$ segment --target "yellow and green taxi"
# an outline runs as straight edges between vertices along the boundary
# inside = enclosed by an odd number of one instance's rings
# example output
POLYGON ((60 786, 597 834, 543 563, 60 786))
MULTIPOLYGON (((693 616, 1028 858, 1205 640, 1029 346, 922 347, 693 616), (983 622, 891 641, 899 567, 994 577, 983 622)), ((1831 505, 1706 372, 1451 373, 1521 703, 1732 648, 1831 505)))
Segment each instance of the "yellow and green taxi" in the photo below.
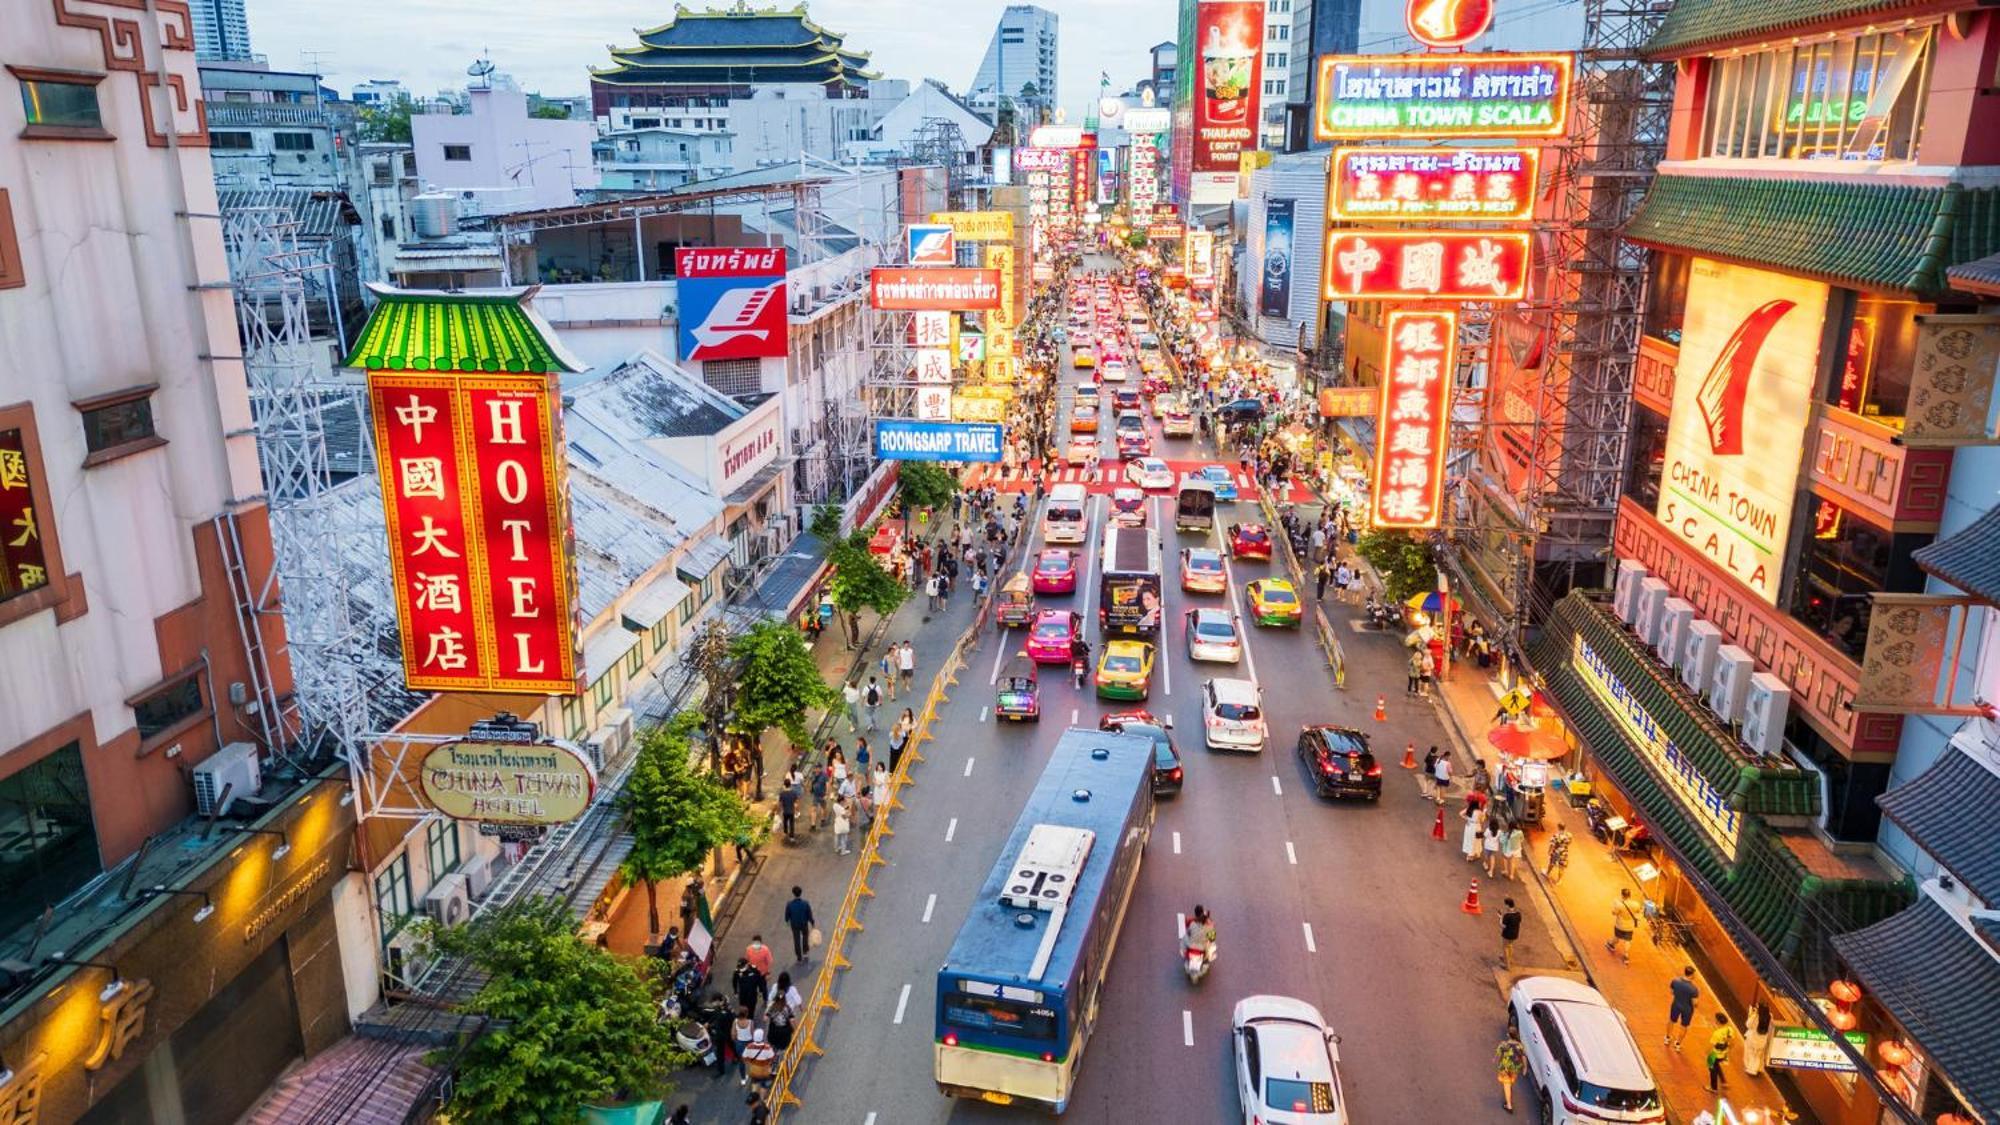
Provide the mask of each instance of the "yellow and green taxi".
POLYGON ((1106 643, 1101 655, 1096 675, 1096 694, 1103 699, 1145 700, 1148 696, 1150 679, 1155 660, 1155 647, 1149 643, 1131 640, 1113 640, 1106 643))
POLYGON ((1275 578, 1263 578, 1248 583, 1245 590, 1253 620, 1260 625, 1296 626, 1302 621, 1302 603, 1293 585, 1289 581, 1275 578))

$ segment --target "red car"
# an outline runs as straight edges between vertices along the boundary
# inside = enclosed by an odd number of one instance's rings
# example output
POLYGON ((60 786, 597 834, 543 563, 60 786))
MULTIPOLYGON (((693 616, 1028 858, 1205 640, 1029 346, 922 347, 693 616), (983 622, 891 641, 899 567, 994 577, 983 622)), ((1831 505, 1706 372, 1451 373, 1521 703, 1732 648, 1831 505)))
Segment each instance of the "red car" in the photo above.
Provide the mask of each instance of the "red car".
POLYGON ((1246 523, 1231 525, 1230 544, 1232 556, 1238 559, 1271 559, 1273 547, 1267 528, 1260 524, 1246 523))
POLYGON ((1077 581, 1074 552, 1068 549, 1050 548, 1039 553, 1031 575, 1032 588, 1036 594, 1061 593, 1074 593, 1077 581))
POLYGON ((1072 642, 1081 632, 1081 615, 1070 611, 1044 610, 1035 615, 1025 647, 1027 654, 1037 664, 1050 663, 1067 664, 1072 659, 1072 642))
POLYGON ((1147 457, 1153 453, 1149 436, 1142 430, 1122 432, 1117 437, 1117 448, 1119 457, 1126 460, 1147 457))
POLYGON ((1158 395, 1171 389, 1169 381, 1161 376, 1148 374, 1142 379, 1139 392, 1148 397, 1158 395))

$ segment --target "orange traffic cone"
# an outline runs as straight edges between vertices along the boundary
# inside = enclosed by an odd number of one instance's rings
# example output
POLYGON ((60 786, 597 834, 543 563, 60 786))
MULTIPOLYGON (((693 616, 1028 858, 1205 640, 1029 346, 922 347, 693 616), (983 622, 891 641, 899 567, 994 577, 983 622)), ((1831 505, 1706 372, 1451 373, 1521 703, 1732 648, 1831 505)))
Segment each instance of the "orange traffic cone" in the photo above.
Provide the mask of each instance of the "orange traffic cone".
POLYGON ((1466 897, 1461 906, 1463 912, 1476 915, 1483 913, 1479 900, 1479 883, 1475 877, 1470 883, 1466 897))
POLYGON ((1445 837, 1444 816, 1444 806, 1439 804, 1431 834, 1434 840, 1443 841, 1445 837))
POLYGON ((1406 750, 1401 763, 1402 767, 1406 769, 1414 769, 1418 765, 1414 751, 1414 741, 1406 743, 1406 750))
POLYGON ((1376 721, 1386 721, 1386 696, 1382 695, 1378 695, 1375 707, 1374 717, 1376 721))

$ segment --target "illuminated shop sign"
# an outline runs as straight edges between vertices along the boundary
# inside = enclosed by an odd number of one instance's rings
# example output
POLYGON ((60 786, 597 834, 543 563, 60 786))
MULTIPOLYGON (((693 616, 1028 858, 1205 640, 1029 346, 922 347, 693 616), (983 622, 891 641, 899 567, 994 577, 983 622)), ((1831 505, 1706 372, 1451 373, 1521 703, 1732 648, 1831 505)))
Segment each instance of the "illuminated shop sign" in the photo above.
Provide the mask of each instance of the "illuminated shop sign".
POLYGON ((1320 60, 1314 122, 1316 139, 1407 137, 1441 138, 1455 137, 1558 136, 1565 130, 1572 55, 1460 54, 1393 56, 1323 56, 1320 60))
POLYGON ((785 250, 781 247, 681 248, 676 251, 677 292, 680 305, 679 349, 682 361, 785 357, 788 351, 785 250))
POLYGON ((947 225, 954 231, 958 240, 964 242, 1010 242, 1014 233, 1013 213, 1006 211, 956 211, 931 213, 928 217, 930 223, 947 225))
POLYGON ((940 267, 922 268, 879 267, 871 270, 871 305, 878 309, 918 311, 988 310, 998 308, 1002 293, 998 270, 988 269, 940 267))
POLYGON ((1213 278, 1213 262, 1214 236, 1212 232, 1201 229, 1190 229, 1186 235, 1184 245, 1184 275, 1191 281, 1209 280, 1213 278))
POLYGON ((1002 425, 979 423, 945 423, 899 419, 880 419, 875 422, 874 443, 876 459, 883 460, 997 462, 1002 459, 1005 442, 1005 431, 1002 425))
POLYGON ((1493 0, 1407 0, 1405 8, 1405 25, 1411 36, 1428 47, 1439 48, 1460 48, 1485 32, 1493 22, 1494 10, 1493 0))
POLYGON ((1664 782, 1668 792, 1726 858, 1734 861, 1741 829, 1739 813, 1730 805, 1728 796, 1710 784, 1694 762, 1585 641, 1578 635, 1573 642, 1572 668, 1635 747, 1655 776, 1664 782))
POLYGON ((1030 147, 1016 150, 1014 160, 1016 167, 1028 172, 1044 172, 1059 171, 1066 167, 1067 151, 1062 149, 1030 147))
POLYGON ((1450 389, 1454 371, 1457 318, 1455 311, 1394 311, 1388 313, 1382 392, 1378 414, 1372 520, 1378 528, 1431 529, 1439 523, 1445 460, 1450 389))
POLYGON ((1325 294, 1326 299, 1515 301, 1525 292, 1530 254, 1530 237, 1522 232, 1399 231, 1348 231, 1330 233, 1324 260, 1325 294))
POLYGON ((1257 148, 1258 109, 1261 97, 1265 5, 1263 0, 1197 0, 1195 5, 1194 48, 1198 56, 1181 64, 1195 68, 1191 85, 1192 107, 1190 202, 1198 204, 1223 203, 1235 198, 1240 152, 1257 148))
POLYGON ((439 744, 426 755, 420 770, 420 787, 427 802, 450 818, 488 823, 544 826, 576 820, 589 806, 596 792, 597 776, 588 759, 571 747, 554 741, 510 742, 469 739, 439 744))
POLYGON ((1336 148, 1332 165, 1333 219, 1373 221, 1432 221, 1447 220, 1516 221, 1531 218, 1538 166, 1538 150, 1530 148, 1369 148, 1336 148))

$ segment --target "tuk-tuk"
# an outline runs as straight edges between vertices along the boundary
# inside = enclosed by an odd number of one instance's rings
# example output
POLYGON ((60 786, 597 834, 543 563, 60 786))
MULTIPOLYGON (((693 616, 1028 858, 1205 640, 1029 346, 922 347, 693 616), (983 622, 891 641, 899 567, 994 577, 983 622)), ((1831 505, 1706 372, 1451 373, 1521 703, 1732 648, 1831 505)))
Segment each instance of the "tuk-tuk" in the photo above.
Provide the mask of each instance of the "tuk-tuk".
POLYGON ((1032 619, 1036 608, 1031 578, 1026 572, 1020 572, 1011 577, 1001 589, 995 601, 994 618, 997 627, 1003 629, 1027 625, 1032 619))
POLYGON ((1197 530, 1205 532, 1213 530, 1216 499, 1214 485, 1206 481, 1188 479, 1181 482, 1176 498, 1175 523, 1177 530, 1197 530))
POLYGON ((1005 674, 998 679, 995 709, 995 714, 998 719, 1023 721, 1039 721, 1039 699, 1037 665, 1022 651, 1010 663, 1005 674))

